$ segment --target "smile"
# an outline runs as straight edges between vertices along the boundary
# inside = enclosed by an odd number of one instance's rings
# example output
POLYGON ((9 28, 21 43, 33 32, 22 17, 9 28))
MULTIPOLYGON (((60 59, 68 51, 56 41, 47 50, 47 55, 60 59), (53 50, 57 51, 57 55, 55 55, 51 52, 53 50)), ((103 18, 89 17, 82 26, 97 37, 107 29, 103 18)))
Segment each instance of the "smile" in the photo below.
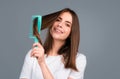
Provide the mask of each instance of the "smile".
POLYGON ((54 31, 58 33, 63 33, 60 29, 56 28, 54 28, 54 31))

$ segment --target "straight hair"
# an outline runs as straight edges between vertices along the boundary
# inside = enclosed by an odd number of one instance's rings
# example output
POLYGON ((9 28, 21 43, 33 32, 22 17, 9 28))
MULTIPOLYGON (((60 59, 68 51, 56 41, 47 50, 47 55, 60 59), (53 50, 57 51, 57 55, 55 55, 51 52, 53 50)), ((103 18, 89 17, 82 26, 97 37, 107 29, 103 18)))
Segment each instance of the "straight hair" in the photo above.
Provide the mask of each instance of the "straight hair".
MULTIPOLYGON (((72 23, 71 32, 67 39, 66 40, 64 45, 59 49, 58 53, 59 55, 63 55, 64 60, 64 64, 65 68, 70 68, 74 70, 78 71, 77 67, 76 66, 76 57, 78 50, 80 39, 80 31, 79 26, 80 28, 79 24, 79 20, 77 14, 72 10, 68 8, 64 8, 66 9, 63 9, 59 11, 45 15, 46 16, 42 16, 42 25, 41 30, 48 28, 48 33, 45 41, 43 45, 43 46, 45 50, 45 54, 47 54, 48 55, 50 50, 52 49, 53 39, 50 33, 50 29, 51 29, 53 24, 55 21, 59 16, 61 14, 65 12, 69 12, 72 16, 72 23)), ((39 42, 40 43, 42 44, 39 33, 38 33, 36 29, 36 25, 34 25, 33 28, 34 28, 33 31, 34 35, 38 38, 39 42)))

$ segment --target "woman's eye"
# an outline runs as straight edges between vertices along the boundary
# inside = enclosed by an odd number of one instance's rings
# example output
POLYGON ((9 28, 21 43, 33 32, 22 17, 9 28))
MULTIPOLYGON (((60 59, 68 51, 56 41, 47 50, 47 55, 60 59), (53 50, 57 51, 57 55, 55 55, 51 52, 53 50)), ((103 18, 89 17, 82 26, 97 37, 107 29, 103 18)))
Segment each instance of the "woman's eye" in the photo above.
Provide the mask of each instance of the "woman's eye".
POLYGON ((66 24, 67 27, 70 27, 70 24, 66 24))
POLYGON ((56 19, 56 21, 61 21, 58 19, 56 19))

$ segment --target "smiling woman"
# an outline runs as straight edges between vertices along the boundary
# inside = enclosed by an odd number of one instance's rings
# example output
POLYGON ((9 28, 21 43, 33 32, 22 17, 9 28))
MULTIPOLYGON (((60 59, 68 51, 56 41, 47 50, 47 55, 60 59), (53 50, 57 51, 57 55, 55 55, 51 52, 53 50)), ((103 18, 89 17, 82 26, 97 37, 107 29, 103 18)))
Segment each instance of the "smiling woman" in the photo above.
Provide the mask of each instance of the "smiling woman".
MULTIPOLYGON (((77 16, 75 12, 72 10, 68 8, 66 8, 54 13, 53 13, 43 16, 42 20, 42 30, 46 28, 48 28, 48 34, 46 39, 44 45, 41 45, 41 43, 35 43, 33 44, 33 48, 27 53, 21 73, 20 78, 21 79, 83 79, 84 77, 84 73, 86 66, 86 56, 81 53, 78 53, 79 40, 80 36, 79 25, 79 21, 77 16), (38 47, 35 47, 36 46, 38 47)), ((35 33, 39 41, 40 41, 40 35, 35 31, 37 33, 35 33)))
POLYGON ((65 12, 63 13, 57 18, 53 24, 53 25, 50 32, 51 32, 52 37, 55 39, 62 40, 60 41, 65 41, 66 38, 70 35, 72 23, 72 17, 70 13, 69 12, 65 12))

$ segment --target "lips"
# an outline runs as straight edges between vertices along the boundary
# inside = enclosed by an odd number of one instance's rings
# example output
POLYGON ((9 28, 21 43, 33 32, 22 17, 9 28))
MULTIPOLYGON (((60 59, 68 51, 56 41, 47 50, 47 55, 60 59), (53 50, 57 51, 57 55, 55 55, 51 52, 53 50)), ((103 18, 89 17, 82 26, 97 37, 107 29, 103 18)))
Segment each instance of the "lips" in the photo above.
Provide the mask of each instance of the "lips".
POLYGON ((63 31, 58 28, 54 28, 54 31, 58 33, 63 33, 63 31))

